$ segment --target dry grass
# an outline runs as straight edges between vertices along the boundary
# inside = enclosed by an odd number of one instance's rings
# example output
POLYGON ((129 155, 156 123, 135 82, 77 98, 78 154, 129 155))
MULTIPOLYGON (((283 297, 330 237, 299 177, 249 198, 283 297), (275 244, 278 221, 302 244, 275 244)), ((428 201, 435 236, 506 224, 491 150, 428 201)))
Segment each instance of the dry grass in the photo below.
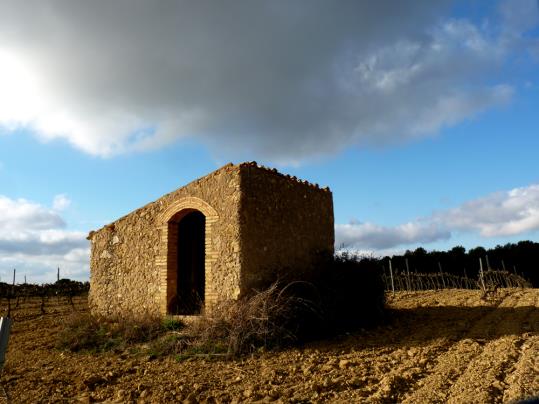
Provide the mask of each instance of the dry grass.
POLYGON ((163 334, 165 329, 160 319, 156 318, 149 318, 143 321, 135 321, 131 320, 121 321, 110 321, 97 318, 86 313, 73 313, 64 323, 62 330, 58 335, 56 346, 58 349, 67 350, 74 352, 81 351, 100 352, 114 350, 121 350, 133 344, 150 341, 163 334))

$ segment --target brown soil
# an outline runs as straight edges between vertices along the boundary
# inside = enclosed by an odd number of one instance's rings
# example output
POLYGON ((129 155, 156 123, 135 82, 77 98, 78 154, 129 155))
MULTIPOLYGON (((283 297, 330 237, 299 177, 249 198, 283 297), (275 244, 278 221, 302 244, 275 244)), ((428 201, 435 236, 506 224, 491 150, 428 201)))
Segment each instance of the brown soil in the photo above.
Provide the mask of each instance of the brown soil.
MULTIPOLYGON (((360 332, 277 352, 261 352, 249 357, 234 360, 200 357, 179 361, 171 357, 151 359, 142 345, 137 353, 76 354, 59 351, 53 347, 63 319, 73 311, 69 305, 50 302, 45 315, 40 315, 38 301, 27 302, 14 312, 14 322, 4 371, 0 380, 14 403, 63 402, 139 402, 156 403, 179 402, 298 402, 389 403, 394 402, 417 403, 503 403, 539 394, 539 289, 503 289, 488 301, 481 300, 479 291, 456 290, 397 293, 395 297, 388 296, 390 311, 390 323, 372 330, 360 332)), ((77 303, 77 311, 87 310, 84 300, 77 303)))

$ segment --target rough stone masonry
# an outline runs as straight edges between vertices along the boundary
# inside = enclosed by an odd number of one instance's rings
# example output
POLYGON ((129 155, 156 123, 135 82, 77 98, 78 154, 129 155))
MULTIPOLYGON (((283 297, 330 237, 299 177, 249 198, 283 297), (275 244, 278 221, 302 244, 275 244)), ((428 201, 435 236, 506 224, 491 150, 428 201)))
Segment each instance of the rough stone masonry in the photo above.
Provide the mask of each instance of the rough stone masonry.
POLYGON ((235 165, 231 163, 164 196, 89 234, 88 238, 91 242, 90 308, 93 314, 116 318, 139 318, 150 315, 197 315, 203 310, 210 310, 218 300, 239 298, 278 279, 292 280, 309 279, 316 273, 322 260, 334 254, 334 222, 332 194, 330 190, 250 162, 235 165))

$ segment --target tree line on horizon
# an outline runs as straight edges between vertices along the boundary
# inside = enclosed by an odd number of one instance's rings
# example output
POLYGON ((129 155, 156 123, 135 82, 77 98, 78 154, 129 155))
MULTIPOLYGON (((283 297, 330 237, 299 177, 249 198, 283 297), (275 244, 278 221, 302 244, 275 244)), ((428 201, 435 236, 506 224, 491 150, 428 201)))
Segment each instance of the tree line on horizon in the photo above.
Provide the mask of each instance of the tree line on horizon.
POLYGON ((462 276, 477 278, 480 270, 480 258, 484 270, 503 270, 520 275, 532 283, 533 287, 539 287, 539 243, 527 240, 516 243, 509 243, 492 248, 476 247, 467 251, 463 246, 456 246, 447 251, 428 251, 421 247, 413 251, 408 250, 402 255, 387 256, 381 259, 384 270, 388 271, 390 259, 393 270, 401 272, 406 271, 421 273, 431 273, 442 272, 462 276))

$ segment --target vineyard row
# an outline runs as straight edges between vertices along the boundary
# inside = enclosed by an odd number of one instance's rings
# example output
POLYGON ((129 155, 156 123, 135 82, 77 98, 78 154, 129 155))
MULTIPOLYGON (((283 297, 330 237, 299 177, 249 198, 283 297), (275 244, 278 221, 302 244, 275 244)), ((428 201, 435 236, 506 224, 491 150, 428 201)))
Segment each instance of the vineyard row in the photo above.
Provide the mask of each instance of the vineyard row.
POLYGON ((497 288, 532 287, 531 283, 519 275, 507 271, 499 270, 488 270, 480 273, 477 279, 442 272, 436 273, 426 273, 406 272, 384 273, 382 276, 386 291, 419 291, 423 290, 458 289, 480 289, 484 290, 497 288))
POLYGON ((89 282, 82 282, 65 279, 61 279, 56 282, 51 284, 10 284, 0 282, 0 303, 6 300, 7 306, 3 314, 11 318, 12 308, 18 308, 20 304, 26 302, 27 299, 33 297, 40 297, 40 310, 41 314, 45 314, 45 306, 51 297, 62 298, 66 298, 70 305, 74 308, 74 303, 73 298, 77 296, 81 296, 89 292, 89 282))

